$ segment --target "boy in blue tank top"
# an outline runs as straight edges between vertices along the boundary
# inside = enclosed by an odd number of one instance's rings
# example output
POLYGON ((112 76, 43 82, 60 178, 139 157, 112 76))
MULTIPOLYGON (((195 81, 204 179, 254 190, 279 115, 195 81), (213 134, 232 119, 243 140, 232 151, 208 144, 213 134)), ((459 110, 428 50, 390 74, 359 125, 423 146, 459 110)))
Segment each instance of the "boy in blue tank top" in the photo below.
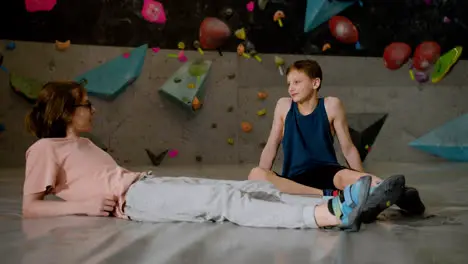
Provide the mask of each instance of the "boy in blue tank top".
POLYGON ((405 179, 403 175, 394 175, 384 180, 364 172, 359 154, 351 139, 345 112, 342 102, 337 97, 319 97, 317 92, 321 89, 322 77, 322 70, 318 63, 312 60, 302 60, 296 62, 287 69, 287 76, 289 97, 279 98, 275 110, 272 128, 266 145, 260 158, 259 167, 253 169, 249 176, 249 180, 266 180, 271 182, 281 191, 285 193, 308 195, 336 196, 348 185, 353 183, 363 176, 368 175, 372 176, 372 188, 366 205, 362 214, 362 222, 367 223, 373 222, 382 211, 395 204, 408 213, 417 215, 424 213, 425 208, 416 189, 405 186, 405 179), (284 156, 283 169, 281 175, 271 170, 280 144, 282 144, 284 156), (335 135, 338 139, 341 149, 350 168, 342 166, 338 163, 333 144, 335 135))

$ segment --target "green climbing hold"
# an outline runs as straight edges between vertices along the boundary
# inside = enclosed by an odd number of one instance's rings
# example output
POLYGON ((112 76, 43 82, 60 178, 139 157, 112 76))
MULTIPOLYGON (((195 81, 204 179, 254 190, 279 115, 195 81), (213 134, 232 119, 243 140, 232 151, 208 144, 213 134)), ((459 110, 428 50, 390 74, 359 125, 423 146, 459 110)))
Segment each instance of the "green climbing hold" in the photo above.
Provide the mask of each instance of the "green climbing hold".
POLYGON ((463 47, 459 46, 457 46, 446 53, 440 57, 434 66, 434 71, 431 76, 433 84, 434 83, 436 83, 442 80, 450 70, 455 63, 457 62, 460 57, 462 53, 463 47))
POLYGON ((27 77, 20 76, 13 73, 11 73, 10 76, 10 87, 18 94, 25 98, 28 102, 33 103, 36 101, 39 94, 44 84, 44 83, 35 79, 27 77))
POLYGON ((189 74, 196 77, 202 76, 207 73, 211 65, 203 60, 197 59, 199 60, 195 60, 190 66, 188 70, 189 74))

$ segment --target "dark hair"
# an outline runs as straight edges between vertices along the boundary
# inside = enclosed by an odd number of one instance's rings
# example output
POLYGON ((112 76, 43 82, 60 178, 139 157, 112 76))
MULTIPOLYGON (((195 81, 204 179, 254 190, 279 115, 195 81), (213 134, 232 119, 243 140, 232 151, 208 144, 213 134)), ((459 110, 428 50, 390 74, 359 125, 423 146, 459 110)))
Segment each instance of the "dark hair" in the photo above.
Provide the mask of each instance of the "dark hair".
POLYGON ((67 82, 50 82, 44 85, 40 92, 33 108, 27 115, 25 119, 26 129, 38 138, 59 138, 66 137, 66 132, 68 124, 70 123, 77 104, 80 104, 85 94, 85 88, 77 82, 69 81, 67 82))
MULTIPOLYGON (((318 78, 322 83, 322 70, 320 66, 316 61, 312 60, 299 60, 290 65, 287 70, 286 73, 287 75, 292 70, 296 70, 301 71, 306 74, 309 78, 313 79, 318 78)), ((321 82, 320 85, 317 89, 317 92, 321 87, 321 82)))

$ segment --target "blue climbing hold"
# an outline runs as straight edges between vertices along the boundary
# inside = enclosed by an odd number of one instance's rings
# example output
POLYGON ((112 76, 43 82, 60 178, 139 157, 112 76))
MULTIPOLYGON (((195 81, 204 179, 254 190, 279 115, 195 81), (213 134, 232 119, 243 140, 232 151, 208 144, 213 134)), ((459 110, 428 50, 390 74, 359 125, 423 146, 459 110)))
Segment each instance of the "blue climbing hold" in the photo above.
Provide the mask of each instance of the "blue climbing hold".
POLYGON ((75 81, 83 83, 89 94, 106 99, 113 99, 138 78, 141 73, 148 47, 148 45, 146 44, 132 50, 131 52, 121 55, 116 58, 89 71, 75 78, 75 81))
POLYGON ((11 41, 6 45, 6 49, 9 50, 13 50, 17 47, 16 46, 15 42, 11 41))
POLYGON ((305 20, 304 25, 304 33, 311 31, 323 23, 327 21, 332 17, 338 14, 344 10, 359 1, 357 0, 350 0, 342 1, 334 0, 307 0, 307 4, 305 20))
POLYGON ((445 124, 436 128, 428 133, 410 143, 409 146, 442 158, 453 161, 468 161, 468 114, 465 114, 448 122, 445 124))

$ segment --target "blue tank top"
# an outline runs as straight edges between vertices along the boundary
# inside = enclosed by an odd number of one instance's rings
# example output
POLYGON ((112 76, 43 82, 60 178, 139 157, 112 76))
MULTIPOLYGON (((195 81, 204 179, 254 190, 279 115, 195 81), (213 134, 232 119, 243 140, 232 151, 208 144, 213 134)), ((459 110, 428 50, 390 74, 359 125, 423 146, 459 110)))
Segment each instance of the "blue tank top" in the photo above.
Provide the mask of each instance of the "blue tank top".
POLYGON ((334 141, 324 103, 324 98, 319 98, 317 106, 311 114, 307 115, 302 115, 299 111, 297 104, 293 101, 285 119, 284 135, 282 140, 284 159, 282 176, 290 178, 301 174, 323 165, 339 165, 333 145, 334 141))

